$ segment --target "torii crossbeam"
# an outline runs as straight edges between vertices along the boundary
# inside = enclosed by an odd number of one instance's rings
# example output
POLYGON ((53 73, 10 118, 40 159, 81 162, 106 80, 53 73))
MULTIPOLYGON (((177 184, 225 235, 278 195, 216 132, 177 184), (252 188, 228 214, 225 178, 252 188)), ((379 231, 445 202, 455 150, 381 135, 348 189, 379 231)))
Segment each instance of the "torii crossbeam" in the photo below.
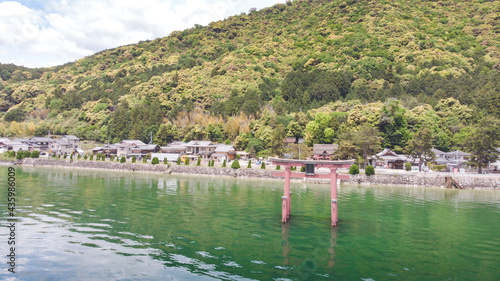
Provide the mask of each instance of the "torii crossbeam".
POLYGON ((350 179, 349 175, 341 175, 337 174, 337 168, 349 168, 354 162, 354 160, 333 161, 311 160, 299 160, 289 159, 271 158, 272 165, 277 165, 284 166, 285 170, 284 172, 278 171, 273 173, 273 176, 285 178, 285 183, 284 194, 282 197, 282 222, 285 223, 290 218, 291 210, 291 204, 290 181, 291 177, 300 178, 331 178, 331 220, 332 226, 336 226, 338 221, 337 198, 337 179, 350 179), (331 172, 330 174, 315 174, 314 172, 315 168, 322 168, 320 167, 329 168, 331 172), (291 166, 298 167, 306 167, 306 173, 291 172, 291 166))

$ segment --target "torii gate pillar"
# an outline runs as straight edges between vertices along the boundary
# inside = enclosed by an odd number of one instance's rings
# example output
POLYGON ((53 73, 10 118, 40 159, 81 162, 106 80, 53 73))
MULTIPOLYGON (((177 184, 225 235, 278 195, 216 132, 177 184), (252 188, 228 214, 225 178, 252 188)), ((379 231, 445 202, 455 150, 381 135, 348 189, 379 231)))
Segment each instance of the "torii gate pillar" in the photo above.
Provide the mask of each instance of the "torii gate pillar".
POLYGON ((291 166, 285 166, 285 183, 284 194, 282 198, 282 223, 286 222, 289 218, 291 213, 291 195, 290 188, 291 170, 291 166))
POLYGON ((331 172, 330 177, 331 175, 331 222, 332 226, 336 226, 337 222, 338 222, 337 195, 337 168, 330 168, 331 172))

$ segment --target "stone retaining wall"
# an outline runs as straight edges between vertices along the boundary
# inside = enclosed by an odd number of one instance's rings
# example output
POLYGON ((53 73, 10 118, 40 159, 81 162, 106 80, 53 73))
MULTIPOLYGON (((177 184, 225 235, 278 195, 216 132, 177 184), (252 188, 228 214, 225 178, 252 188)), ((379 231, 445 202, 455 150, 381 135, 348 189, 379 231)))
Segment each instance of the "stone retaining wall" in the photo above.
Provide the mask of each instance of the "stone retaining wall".
MULTIPOLYGON (((22 160, 8 161, 0 161, 0 164, 9 165, 23 165, 36 166, 59 167, 69 167, 95 169, 104 170, 102 169, 133 171, 152 172, 170 174, 186 174, 236 177, 258 178, 279 179, 271 175, 275 170, 249 169, 244 168, 238 169, 200 166, 170 165, 159 164, 157 165, 138 163, 122 163, 106 161, 95 161, 60 159, 26 158, 22 160)), ((345 184, 378 185, 430 186, 435 187, 445 187, 445 176, 452 176, 463 188, 500 189, 500 176, 494 175, 456 175, 434 174, 423 174, 377 174, 369 177, 363 174, 351 176, 351 180, 341 180, 345 184)), ((306 182, 317 183, 329 183, 329 179, 311 179, 306 182)), ((295 181, 301 181, 304 179, 291 179, 295 181)))
POLYGON ((62 167, 73 167, 80 168, 97 169, 101 170, 103 169, 120 170, 133 171, 154 172, 163 173, 167 171, 168 167, 167 165, 160 164, 156 165, 139 163, 124 163, 105 161, 97 161, 75 160, 72 161, 68 159, 47 159, 39 158, 35 159, 31 158, 26 158, 18 162, 14 162, 14 164, 18 164, 30 166, 62 167))
MULTIPOLYGON (((363 174, 351 176, 351 180, 343 180, 342 182, 349 184, 378 185, 399 185, 422 186, 445 187, 445 175, 441 174, 435 175, 430 174, 424 175, 387 175, 389 174, 367 176, 363 174)), ((495 176, 491 177, 483 175, 479 176, 471 176, 461 175, 457 176, 453 175, 449 175, 464 188, 500 189, 500 177, 495 176)))
POLYGON ((174 165, 171 170, 173 174, 192 174, 222 176, 240 177, 263 178, 276 178, 272 176, 272 170, 258 169, 244 169, 246 168, 238 169, 226 168, 214 167, 192 166, 178 165, 180 166, 174 165))

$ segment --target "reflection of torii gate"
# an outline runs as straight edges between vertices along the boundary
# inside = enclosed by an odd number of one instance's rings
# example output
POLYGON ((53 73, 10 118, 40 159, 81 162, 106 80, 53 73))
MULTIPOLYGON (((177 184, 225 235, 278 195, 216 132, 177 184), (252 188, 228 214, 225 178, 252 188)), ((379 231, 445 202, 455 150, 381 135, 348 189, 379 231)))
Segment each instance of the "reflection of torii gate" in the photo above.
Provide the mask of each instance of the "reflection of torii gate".
POLYGON ((285 181, 284 196, 282 196, 282 223, 286 222, 289 218, 291 213, 291 204, 290 181, 291 177, 308 178, 331 178, 331 220, 332 226, 336 226, 338 220, 337 207, 337 179, 350 179, 349 175, 341 175, 337 174, 337 168, 349 168, 354 162, 354 160, 336 161, 325 161, 297 160, 287 159, 271 158, 272 165, 278 165, 286 167, 284 172, 274 172, 272 176, 284 177, 285 181), (315 167, 320 168, 322 167, 331 169, 331 174, 314 174, 315 167), (291 172, 291 166, 298 167, 306 167, 306 173, 291 172))

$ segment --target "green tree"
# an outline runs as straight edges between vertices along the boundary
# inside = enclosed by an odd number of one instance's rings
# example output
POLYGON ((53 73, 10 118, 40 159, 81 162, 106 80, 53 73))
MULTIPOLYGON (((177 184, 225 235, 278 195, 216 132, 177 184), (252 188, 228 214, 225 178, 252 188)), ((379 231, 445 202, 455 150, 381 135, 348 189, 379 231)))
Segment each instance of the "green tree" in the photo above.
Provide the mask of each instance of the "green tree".
POLYGON ((120 163, 125 163, 126 161, 126 160, 125 156, 122 156, 120 160, 120 163))
POLYGON ((283 124, 278 124, 273 132, 271 139, 267 146, 270 150, 271 155, 274 155, 281 156, 283 152, 285 134, 285 130, 283 124))
POLYGON ((225 168, 226 166, 226 161, 225 158, 221 167, 225 168))
POLYGON ((433 138, 432 137, 432 132, 428 128, 424 127, 416 132, 413 137, 409 142, 407 148, 407 152, 410 159, 417 160, 418 158, 419 168, 421 172, 423 163, 427 163, 433 160, 435 157, 434 153, 430 150, 433 148, 432 143, 433 138))
POLYGON ((201 166, 201 158, 198 158, 196 166, 201 166))
POLYGON ((4 120, 8 122, 16 121, 17 122, 23 122, 26 117, 26 113, 24 109, 20 107, 16 107, 11 109, 4 115, 4 120))
POLYGON ((359 167, 355 164, 351 165, 351 166, 349 170, 349 174, 354 175, 360 174, 359 173, 359 167))
POLYGON ((311 146, 314 144, 318 144, 331 143, 335 135, 335 130, 337 129, 338 125, 334 116, 322 112, 318 112, 315 117, 314 121, 310 121, 306 126, 305 133, 305 140, 307 145, 311 146), (335 121, 332 120, 335 119, 335 121))
POLYGON ((407 171, 411 171, 412 165, 410 162, 406 162, 408 163, 405 163, 405 170, 407 171))
POLYGON ((249 160, 248 163, 247 168, 251 168, 251 160, 249 160))
POLYGON ((159 164, 159 160, 158 157, 153 157, 152 162, 151 160, 151 164, 155 165, 158 164, 159 164))
POLYGON ((39 151, 36 151, 36 150, 31 153, 31 158, 39 158, 39 151))
POLYGON ((303 132, 302 128, 298 122, 294 120, 290 121, 287 127, 287 137, 295 137, 296 139, 296 143, 298 143, 298 139, 303 136, 303 132))
POLYGON ((339 146, 337 150, 335 151, 334 156, 334 158, 347 160, 348 159, 357 159, 359 156, 359 152, 360 148, 359 147, 355 145, 355 140, 356 141, 354 133, 350 131, 346 131, 339 136, 339 146))
POLYGON ((375 170, 373 166, 371 165, 370 165, 366 167, 365 170, 365 174, 368 176, 374 175, 375 174, 375 170))
POLYGON ((477 165, 479 174, 483 173, 483 167, 487 167, 488 164, 497 160, 500 154, 497 149, 500 145, 500 121, 492 117, 486 117, 481 120, 479 124, 473 128, 469 137, 465 139, 463 146, 471 155, 469 161, 477 165))
POLYGON ((262 162, 261 165, 261 169, 266 169, 266 167, 265 162, 262 162))
POLYGON ((381 144, 382 138, 377 128, 371 126, 367 123, 364 123, 359 130, 355 133, 354 138, 354 144, 357 145, 362 152, 364 160, 364 167, 367 168, 367 160, 369 156, 375 154, 381 150, 381 144))
POLYGON ((231 166, 232 169, 239 169, 240 167, 239 161, 235 159, 232 163, 231 166))
MULTIPOLYGON (((393 148, 398 147, 402 148, 405 147, 410 138, 410 133, 408 129, 408 124, 405 115, 406 110, 400 106, 400 101, 393 99, 391 99, 384 104, 380 111, 379 129, 383 138, 382 146, 393 149, 393 148)), ((400 150, 395 152, 401 152, 400 150)))
MULTIPOLYGON (((133 156, 131 160, 131 163, 135 163, 136 161, 136 156, 133 156)), ((112 159, 111 160, 112 162, 112 159)))
POLYGON ((155 142, 162 145, 166 145, 174 140, 178 138, 178 131, 176 127, 169 122, 165 124, 161 124, 155 137, 155 142))
POLYGON ((176 164, 179 165, 181 165, 181 159, 179 158, 177 158, 176 164))
POLYGON ((131 118, 129 110, 128 103, 124 101, 118 106, 116 110, 112 115, 108 125, 111 140, 112 139, 117 138, 121 140, 127 139, 131 128, 131 118))
POLYGON ((249 139, 247 135, 248 134, 242 133, 235 138, 235 148, 238 150, 243 150, 247 148, 249 143, 249 139))

